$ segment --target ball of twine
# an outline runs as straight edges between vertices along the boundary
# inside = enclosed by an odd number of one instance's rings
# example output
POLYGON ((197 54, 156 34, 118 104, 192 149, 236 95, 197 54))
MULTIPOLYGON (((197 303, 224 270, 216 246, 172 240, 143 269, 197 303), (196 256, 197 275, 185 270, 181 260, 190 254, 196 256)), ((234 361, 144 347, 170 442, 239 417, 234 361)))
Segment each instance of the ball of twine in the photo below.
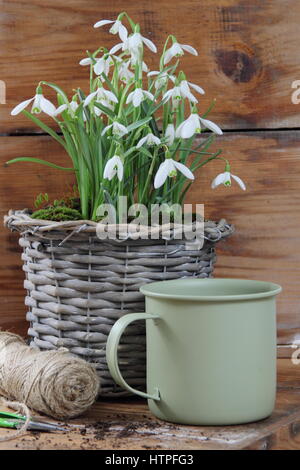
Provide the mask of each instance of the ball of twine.
POLYGON ((94 402, 99 392, 100 385, 98 376, 94 368, 85 361, 73 356, 65 349, 50 351, 39 351, 26 345, 23 339, 17 335, 0 331, 0 394, 8 399, 23 403, 32 409, 58 419, 66 419, 78 416, 88 409, 94 402))

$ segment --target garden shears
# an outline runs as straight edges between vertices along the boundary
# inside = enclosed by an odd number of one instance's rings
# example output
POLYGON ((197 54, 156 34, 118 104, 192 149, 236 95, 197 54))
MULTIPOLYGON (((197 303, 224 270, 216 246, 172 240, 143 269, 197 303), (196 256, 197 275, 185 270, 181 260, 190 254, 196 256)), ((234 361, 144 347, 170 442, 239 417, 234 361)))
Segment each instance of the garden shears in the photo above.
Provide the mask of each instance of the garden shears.
MULTIPOLYGON (((0 428, 7 428, 18 429, 24 424, 26 420, 26 416, 21 415, 16 413, 6 412, 0 412, 0 428)), ((42 421, 32 418, 29 422, 27 429, 35 431, 44 431, 48 432, 57 431, 67 431, 67 429, 52 423, 42 421)))

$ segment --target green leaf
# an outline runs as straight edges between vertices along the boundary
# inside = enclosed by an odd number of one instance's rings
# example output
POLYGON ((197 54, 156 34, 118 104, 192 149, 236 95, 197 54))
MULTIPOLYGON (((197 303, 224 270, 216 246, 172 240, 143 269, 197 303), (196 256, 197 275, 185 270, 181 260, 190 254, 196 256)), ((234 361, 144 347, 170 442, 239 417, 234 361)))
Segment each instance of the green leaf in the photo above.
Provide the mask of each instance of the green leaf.
POLYGON ((101 110, 112 119, 116 118, 115 117, 115 116, 114 112, 105 106, 97 102, 94 102, 94 106, 98 107, 101 110))
POLYGON ((128 131, 130 132, 143 125, 149 122, 152 118, 153 117, 147 117, 145 118, 135 122, 128 126, 127 127, 128 131))
POLYGON ((147 156, 147 157, 152 159, 153 157, 153 156, 145 147, 141 147, 136 150, 142 153, 147 156))
POLYGON ((50 162, 40 159, 32 157, 19 157, 14 159, 13 159, 6 162, 6 166, 7 165, 19 162, 30 162, 37 163, 52 167, 53 168, 66 171, 75 171, 75 169, 73 168, 69 168, 60 166, 50 162))
POLYGON ((39 119, 35 116, 33 115, 29 112, 25 110, 23 110, 22 113, 27 117, 33 121, 33 122, 47 133, 63 146, 65 149, 66 147, 64 140, 52 129, 45 124, 39 119))

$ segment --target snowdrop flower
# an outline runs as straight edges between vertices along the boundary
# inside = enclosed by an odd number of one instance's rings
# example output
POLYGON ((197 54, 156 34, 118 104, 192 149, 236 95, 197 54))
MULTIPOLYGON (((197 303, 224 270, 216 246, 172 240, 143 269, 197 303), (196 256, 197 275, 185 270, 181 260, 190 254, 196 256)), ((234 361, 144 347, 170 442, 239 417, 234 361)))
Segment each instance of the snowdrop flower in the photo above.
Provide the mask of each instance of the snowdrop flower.
POLYGON ((158 137, 151 133, 148 133, 146 136, 140 139, 136 146, 136 148, 140 148, 141 146, 145 144, 149 146, 160 145, 161 141, 158 137))
MULTIPOLYGON (((179 86, 175 86, 175 87, 169 90, 163 95, 162 99, 165 103, 166 102, 171 98, 172 98, 172 101, 173 109, 177 109, 179 103, 181 99, 185 98, 184 97, 181 91, 179 86)), ((197 102, 196 98, 193 97, 193 95, 191 95, 193 102, 197 102)))
MULTIPOLYGON (((81 60, 80 59, 79 65, 84 66, 94 64, 93 67, 94 71, 96 75, 100 75, 103 73, 108 76, 110 69, 114 62, 110 56, 105 55, 100 58, 94 58, 95 62, 90 58, 85 58, 81 60)), ((117 60, 120 60, 119 57, 113 57, 117 60)))
POLYGON ((152 71, 147 74, 148 77, 157 76, 156 80, 154 85, 156 89, 162 88, 163 86, 167 85, 168 81, 169 80, 173 81, 174 84, 175 80, 175 78, 173 75, 169 75, 167 72, 153 71, 152 71))
POLYGON ((183 98, 187 98, 190 102, 194 103, 198 103, 198 101, 195 97, 191 92, 190 90, 190 86, 195 89, 198 93, 204 94, 204 90, 200 87, 197 85, 190 83, 185 80, 183 80, 178 84, 180 85, 173 87, 175 88, 168 90, 164 95, 162 99, 168 101, 171 97, 172 99, 173 104, 176 108, 179 100, 183 98))
POLYGON ((103 26, 108 24, 112 24, 111 28, 110 28, 109 32, 113 34, 119 34, 120 39, 123 41, 127 40, 128 32, 126 28, 119 19, 114 21, 110 20, 102 20, 100 21, 99 21, 94 24, 94 28, 102 27, 103 26))
POLYGON ((171 146, 173 143, 175 139, 175 129, 174 124, 170 123, 167 126, 165 133, 165 141, 168 146, 171 146))
MULTIPOLYGON (((68 114, 73 118, 75 118, 75 114, 77 109, 79 106, 79 105, 76 100, 77 99, 73 99, 70 103, 66 104, 66 103, 59 106, 56 110, 54 114, 54 116, 56 116, 67 110, 68 114)), ((84 121, 88 120, 87 119, 85 115, 84 111, 82 111, 82 116, 84 121)))
POLYGON ((243 181, 238 176, 234 175, 230 172, 230 166, 226 165, 225 172, 218 175, 213 180, 211 185, 212 189, 214 189, 221 184, 223 184, 226 186, 231 186, 231 177, 236 181, 242 190, 246 190, 246 187, 243 181))
POLYGON ((186 139, 192 137, 196 133, 201 132, 201 124, 206 128, 219 135, 222 135, 222 130, 216 124, 209 120, 201 118, 198 114, 192 113, 188 118, 179 125, 176 131, 176 137, 186 139))
POLYGON ((34 114, 38 114, 42 112, 42 111, 46 114, 50 116, 54 116, 56 111, 56 109, 53 103, 52 103, 44 97, 41 91, 38 86, 38 88, 35 96, 18 104, 11 112, 11 115, 17 115, 21 112, 32 102, 33 102, 32 109, 31 107, 31 112, 34 114))
POLYGON ((56 116, 60 114, 67 109, 68 109, 68 105, 67 104, 63 104, 59 106, 56 110, 54 114, 54 116, 56 116))
POLYGON ((112 133, 117 136, 120 137, 122 137, 129 132, 127 128, 119 122, 116 121, 109 125, 104 128, 101 134, 103 136, 108 130, 112 128, 112 133))
POLYGON ((198 55, 198 52, 191 46, 183 44, 178 44, 180 43, 176 42, 165 52, 164 60, 164 64, 167 64, 174 56, 179 57, 183 55, 184 55, 184 51, 188 52, 196 56, 198 55))
POLYGON ((146 99, 154 100, 154 96, 149 92, 145 90, 142 90, 142 88, 136 88, 135 90, 130 93, 129 94, 126 101, 126 104, 132 103, 134 107, 138 107, 141 103, 143 101, 146 99))
POLYGON ((127 83, 134 78, 134 73, 130 70, 129 69, 129 62, 123 62, 122 60, 122 62, 119 69, 119 76, 121 81, 125 83, 127 83))
POLYGON ((159 168, 155 176, 154 183, 154 188, 157 189, 163 185, 168 177, 175 177, 177 173, 177 170, 181 172, 185 177, 189 179, 194 180, 194 176, 192 172, 185 165, 174 160, 168 157, 164 162, 160 164, 159 168))
POLYGON ((98 102, 104 104, 104 102, 109 102, 118 103, 118 100, 116 96, 110 91, 103 88, 99 88, 94 92, 90 93, 86 98, 84 102, 84 106, 85 106, 89 105, 91 101, 95 98, 96 98, 96 102, 98 102))
POLYGON ((116 44, 110 51, 109 54, 114 54, 118 51, 122 49, 122 51, 130 55, 134 58, 138 58, 140 50, 143 44, 143 43, 153 52, 157 52, 157 48, 152 41, 144 37, 139 33, 136 32, 128 37, 128 38, 121 43, 116 44))
POLYGON ((143 43, 153 52, 156 53, 157 49, 154 43, 150 40, 141 35, 140 33, 136 32, 128 37, 127 44, 129 51, 134 51, 139 50, 143 43))
POLYGON ((105 179, 112 180, 115 175, 117 175, 119 181, 122 181, 124 172, 124 168, 123 163, 121 159, 118 155, 114 155, 113 157, 108 160, 105 166, 103 176, 105 179))

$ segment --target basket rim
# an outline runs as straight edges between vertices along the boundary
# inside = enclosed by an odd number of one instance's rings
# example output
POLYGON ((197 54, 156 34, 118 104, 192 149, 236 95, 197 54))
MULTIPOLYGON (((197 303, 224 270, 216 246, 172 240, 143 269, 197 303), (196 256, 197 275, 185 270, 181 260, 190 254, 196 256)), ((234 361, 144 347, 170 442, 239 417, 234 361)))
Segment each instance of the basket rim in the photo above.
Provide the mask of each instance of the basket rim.
MULTIPOLYGON (((4 217, 4 226, 8 228, 12 231, 17 231, 21 233, 42 233, 54 231, 61 232, 64 237, 69 233, 82 233, 96 234, 98 223, 90 220, 84 220, 64 221, 60 222, 51 220, 33 219, 30 215, 29 209, 17 210, 10 210, 4 217)), ((235 230, 234 225, 230 224, 223 218, 218 221, 204 220, 204 237, 212 242, 216 242, 231 235, 235 230)), ((161 226, 153 227, 145 226, 140 228, 150 235, 159 234, 162 239, 165 231, 176 231, 176 224, 171 223, 161 226)), ((122 234, 122 229, 128 228, 128 224, 115 224, 107 227, 117 230, 118 234, 122 234)))

